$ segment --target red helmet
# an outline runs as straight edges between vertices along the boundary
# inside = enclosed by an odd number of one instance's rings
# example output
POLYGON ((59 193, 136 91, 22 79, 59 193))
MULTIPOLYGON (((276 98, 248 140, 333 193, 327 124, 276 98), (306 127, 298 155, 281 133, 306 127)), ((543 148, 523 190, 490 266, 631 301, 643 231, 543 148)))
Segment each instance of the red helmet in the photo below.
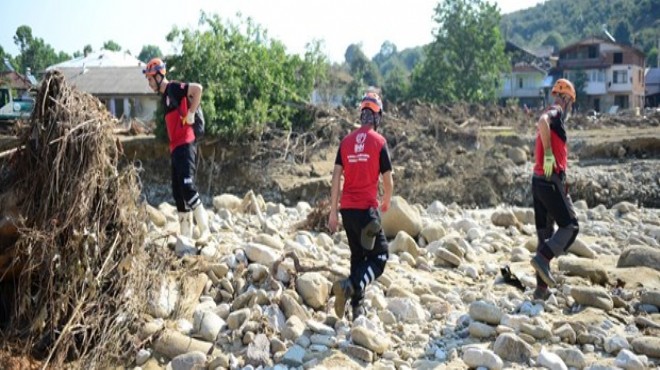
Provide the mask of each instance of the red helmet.
POLYGON ((375 113, 382 113, 383 105, 381 100, 379 96, 376 92, 367 92, 362 99, 360 106, 360 110, 369 109, 375 113))
POLYGON ((152 58, 147 64, 145 69, 143 69, 143 73, 147 76, 155 76, 156 74, 160 74, 164 76, 166 73, 166 64, 159 58, 152 58))

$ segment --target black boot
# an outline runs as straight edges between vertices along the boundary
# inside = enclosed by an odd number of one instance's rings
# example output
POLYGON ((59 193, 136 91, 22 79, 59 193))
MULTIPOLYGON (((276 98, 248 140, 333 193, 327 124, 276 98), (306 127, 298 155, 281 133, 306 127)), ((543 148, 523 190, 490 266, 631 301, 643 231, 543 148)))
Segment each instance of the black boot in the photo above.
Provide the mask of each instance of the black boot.
POLYGON ((550 261, 548 258, 537 252, 537 254, 532 258, 530 262, 532 266, 541 278, 547 285, 549 287, 553 287, 556 285, 556 281, 552 275, 550 269, 550 261))
POLYGON ((352 320, 355 321, 358 317, 366 315, 366 310, 363 304, 363 300, 361 299, 356 301, 357 303, 353 302, 352 307, 352 320))

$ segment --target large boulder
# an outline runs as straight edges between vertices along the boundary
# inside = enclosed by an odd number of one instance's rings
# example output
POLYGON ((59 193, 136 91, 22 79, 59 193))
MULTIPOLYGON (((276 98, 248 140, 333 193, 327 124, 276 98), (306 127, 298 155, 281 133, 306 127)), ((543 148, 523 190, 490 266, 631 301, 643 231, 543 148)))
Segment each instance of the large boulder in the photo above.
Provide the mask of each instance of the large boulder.
POLYGON ((382 227, 384 232, 387 237, 395 237, 399 231, 404 231, 411 236, 415 238, 419 235, 422 229, 422 221, 417 209, 409 205, 405 199, 399 196, 394 196, 391 201, 390 208, 382 214, 382 227))
POLYGON ((660 271, 660 249, 636 245, 638 246, 632 246, 624 250, 620 256, 616 267, 648 267, 660 271))

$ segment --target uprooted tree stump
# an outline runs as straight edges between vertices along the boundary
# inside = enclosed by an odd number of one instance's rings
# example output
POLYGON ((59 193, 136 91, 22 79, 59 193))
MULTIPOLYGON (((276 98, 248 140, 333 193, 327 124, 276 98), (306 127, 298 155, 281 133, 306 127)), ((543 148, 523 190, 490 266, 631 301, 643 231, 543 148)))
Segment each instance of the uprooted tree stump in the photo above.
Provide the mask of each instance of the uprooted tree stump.
POLYGON ((43 367, 62 368, 69 360, 84 368, 106 367, 122 361, 121 357, 133 352, 133 335, 138 316, 144 310, 148 288, 157 272, 153 267, 159 257, 143 250, 144 235, 142 211, 138 200, 140 192, 135 168, 129 164, 121 166, 121 147, 112 133, 114 120, 98 100, 67 85, 62 74, 55 70, 46 74, 41 84, 29 125, 21 136, 20 146, 0 169, 0 270, 0 281, 11 293, 0 297, 0 301, 11 301, 0 324, 0 368, 6 355, 35 357, 43 367))

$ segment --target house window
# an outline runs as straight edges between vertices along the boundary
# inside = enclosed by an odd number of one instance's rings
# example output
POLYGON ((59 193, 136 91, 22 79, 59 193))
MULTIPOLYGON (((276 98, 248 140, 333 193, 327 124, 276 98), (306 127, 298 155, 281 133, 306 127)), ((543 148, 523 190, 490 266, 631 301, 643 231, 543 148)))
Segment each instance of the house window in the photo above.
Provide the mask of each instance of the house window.
POLYGON ((599 69, 601 70, 598 70, 598 82, 604 82, 605 80, 605 71, 603 69, 599 69))
POLYGON ((518 88, 522 89, 523 87, 523 79, 524 78, 520 77, 518 79, 518 88))
POLYGON ((590 59, 594 59, 597 58, 598 50, 598 49, 597 45, 593 45, 588 47, 588 56, 590 59))
POLYGON ((623 62, 623 54, 620 52, 618 52, 613 54, 613 64, 622 64, 623 62))
POLYGON ((628 83, 628 78, 627 71, 613 71, 613 82, 616 84, 623 84, 628 83))
POLYGON ((619 106, 620 109, 627 109, 628 107, 629 97, 626 95, 616 95, 615 98, 615 105, 619 106))

